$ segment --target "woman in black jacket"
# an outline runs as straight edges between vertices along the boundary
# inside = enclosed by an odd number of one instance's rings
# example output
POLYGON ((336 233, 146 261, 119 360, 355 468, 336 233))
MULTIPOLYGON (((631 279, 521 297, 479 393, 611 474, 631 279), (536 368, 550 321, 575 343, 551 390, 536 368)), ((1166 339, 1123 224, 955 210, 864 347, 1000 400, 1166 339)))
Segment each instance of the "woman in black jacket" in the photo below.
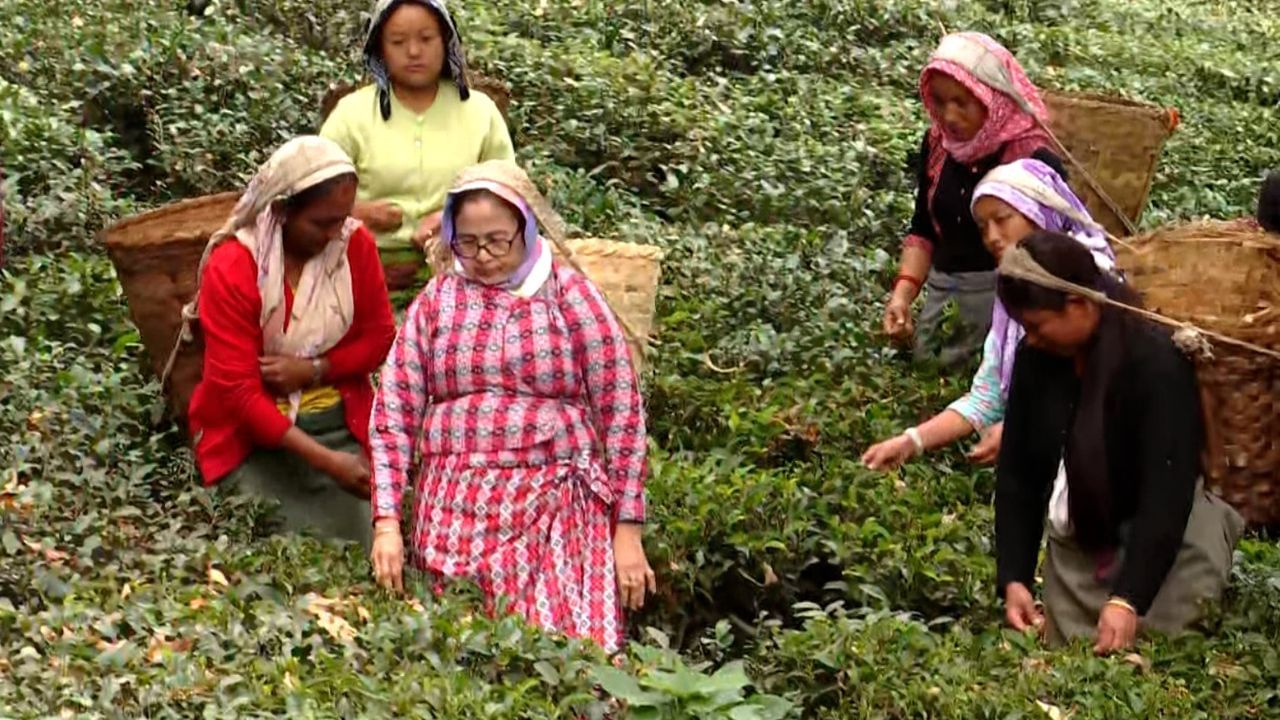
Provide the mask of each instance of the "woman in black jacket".
POLYGON ((1193 366, 1172 343, 1169 333, 1129 311, 1081 294, 1071 294, 1025 278, 1025 270, 1037 265, 1053 277, 1131 305, 1137 302, 1125 285, 1098 268, 1088 250, 1068 236, 1038 231, 1005 256, 998 283, 999 298, 1027 331, 1015 361, 998 470, 996 516, 998 584, 1005 601, 1007 619, 1014 628, 1040 627, 1051 646, 1079 637, 1093 638, 1096 652, 1105 653, 1132 645, 1139 628, 1174 633, 1198 619, 1201 601, 1218 598, 1228 582, 1234 545, 1243 530, 1243 519, 1225 503, 1205 491, 1201 482, 1202 416, 1193 366), (1044 615, 1037 609, 1032 591, 1047 505, 1050 525, 1043 589, 1044 615), (1059 472, 1066 475, 1059 492, 1049 492, 1059 472))

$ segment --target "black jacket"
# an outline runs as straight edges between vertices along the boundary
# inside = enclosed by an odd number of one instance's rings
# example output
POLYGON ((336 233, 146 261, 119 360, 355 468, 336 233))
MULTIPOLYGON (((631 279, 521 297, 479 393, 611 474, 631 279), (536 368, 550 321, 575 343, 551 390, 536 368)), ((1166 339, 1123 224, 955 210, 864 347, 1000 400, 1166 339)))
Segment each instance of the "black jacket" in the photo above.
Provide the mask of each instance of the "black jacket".
MULTIPOLYGON (((1192 365, 1173 344, 1168 333, 1146 322, 1128 318, 1121 361, 1104 397, 1106 465, 1114 528, 1104 528, 1104 533, 1123 540, 1123 564, 1116 572, 1110 592, 1131 602, 1141 615, 1149 608, 1179 552, 1201 470, 1203 431, 1199 393, 1192 365)), ((1024 342, 1016 355, 997 473, 996 514, 997 575, 1000 594, 1011 581, 1032 587, 1049 495, 1075 415, 1082 384, 1071 360, 1034 349, 1024 342)))

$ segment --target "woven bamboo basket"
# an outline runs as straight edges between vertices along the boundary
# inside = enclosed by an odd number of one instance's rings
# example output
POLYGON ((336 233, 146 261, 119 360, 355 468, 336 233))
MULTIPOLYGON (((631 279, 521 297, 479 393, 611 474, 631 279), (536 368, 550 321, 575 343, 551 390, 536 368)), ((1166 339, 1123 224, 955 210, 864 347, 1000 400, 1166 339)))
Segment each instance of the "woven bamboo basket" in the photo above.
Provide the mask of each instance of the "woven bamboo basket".
MULTIPOLYGON (((1177 113, 1169 109, 1113 96, 1046 91, 1042 94, 1050 114, 1049 126, 1071 155, 1075 157, 1132 224, 1136 226, 1146 206, 1157 163, 1165 143, 1177 124, 1177 113)), ((1099 195, 1078 168, 1068 167, 1071 186, 1085 203, 1092 216, 1114 235, 1119 237, 1129 234, 1124 222, 1099 195)))
MULTIPOLYGON (((505 120, 508 118, 511 97, 510 88, 504 81, 473 71, 467 73, 468 84, 471 89, 482 93, 492 99, 505 120)), ((342 98, 358 89, 364 85, 343 83, 331 86, 322 98, 321 105, 321 122, 323 122, 342 98)))
MULTIPOLYGON (((628 340, 637 374, 643 370, 650 337, 653 333, 657 289, 660 281, 663 251, 656 246, 594 238, 577 238, 564 241, 574 260, 589 279, 601 290, 609 304, 631 334, 628 340)), ((438 243, 433 250, 430 260, 434 274, 452 271, 453 259, 446 246, 438 243)), ((554 257, 563 258, 563 252, 550 242, 554 257)))
MULTIPOLYGON (((106 229, 101 236, 125 293, 132 321, 138 329, 153 372, 159 377, 181 330, 181 309, 195 294, 199 260, 208 239, 230 215, 240 193, 230 192, 179 202, 126 219, 106 229)), ((567 241, 576 261, 603 292, 614 309, 636 335, 630 346, 638 370, 642 368, 646 343, 653 330, 656 292, 660 276, 661 250, 653 246, 589 239, 567 241)), ((198 331, 193 342, 182 346, 165 391, 171 416, 184 426, 189 399, 202 374, 203 345, 198 331)), ((438 254, 431 262, 435 268, 447 267, 438 254)))
MULTIPOLYGON (((1280 236, 1263 232, 1245 221, 1191 223, 1164 228, 1139 237, 1117 249, 1120 264, 1135 288, 1143 295, 1145 307, 1162 315, 1272 350, 1280 350, 1280 236)), ((1205 473, 1207 485, 1240 511, 1251 524, 1273 526, 1280 522, 1280 359, 1253 351, 1214 341, 1212 359, 1197 359, 1197 372, 1204 402, 1206 433, 1205 473)))
MULTIPOLYGON (((106 229, 101 236, 124 290, 132 319, 139 332, 152 369, 159 377, 178 337, 181 325, 181 309, 195 294, 199 261, 209 237, 225 222, 240 195, 237 191, 179 202, 126 219, 106 229)), ((197 332, 195 342, 184 345, 175 363, 166 392, 169 409, 174 418, 184 424, 189 399, 202 374, 203 345, 197 332)))

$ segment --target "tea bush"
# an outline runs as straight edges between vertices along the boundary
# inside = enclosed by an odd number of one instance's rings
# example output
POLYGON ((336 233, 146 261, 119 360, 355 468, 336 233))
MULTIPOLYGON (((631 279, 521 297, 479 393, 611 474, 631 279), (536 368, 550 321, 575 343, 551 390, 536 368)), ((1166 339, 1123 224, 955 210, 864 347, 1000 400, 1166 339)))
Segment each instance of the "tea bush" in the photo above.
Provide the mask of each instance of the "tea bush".
POLYGON ((0 7, 0 156, 6 169, 8 235, 15 253, 0 285, 0 585, 0 717, 821 717, 1271 717, 1280 715, 1280 545, 1261 537, 1243 542, 1230 596, 1205 622, 1209 635, 1144 641, 1130 658, 1095 659, 1083 645, 1052 653, 1001 627, 991 545, 993 475, 948 451, 889 474, 869 473, 856 462, 865 445, 929 414, 963 391, 966 382, 911 365, 877 336, 878 317, 912 199, 909 160, 926 122, 915 96, 919 70, 942 29, 983 29, 1008 44, 1042 86, 1118 93, 1178 108, 1184 121, 1162 155, 1145 224, 1204 214, 1227 218, 1250 211, 1260 170, 1280 164, 1278 61, 1265 51, 1280 39, 1274 3, 854 0, 645 2, 534 0, 452 2, 474 66, 512 85, 511 125, 520 157, 578 233, 653 242, 668 251, 658 303, 658 350, 646 381, 653 453, 647 547, 662 589, 632 624, 634 642, 616 667, 590 647, 485 614, 471 589, 398 598, 374 588, 360 553, 307 539, 267 537, 259 506, 201 488, 181 438, 159 421, 159 388, 147 375, 114 273, 92 238, 111 219, 182 196, 235 188, 282 138, 317 128, 320 98, 331 84, 356 80, 365 6, 345 0, 211 0, 194 15, 182 3, 88 0, 74 5, 12 0, 0 7))

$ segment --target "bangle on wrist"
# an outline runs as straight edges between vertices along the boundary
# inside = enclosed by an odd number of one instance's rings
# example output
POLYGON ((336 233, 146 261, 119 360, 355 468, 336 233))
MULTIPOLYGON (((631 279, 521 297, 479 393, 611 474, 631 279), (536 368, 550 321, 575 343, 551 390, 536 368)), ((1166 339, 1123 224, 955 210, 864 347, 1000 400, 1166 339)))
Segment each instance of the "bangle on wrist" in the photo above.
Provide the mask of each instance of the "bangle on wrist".
POLYGON ((891 288, 891 292, 895 291, 900 284, 905 283, 912 285, 917 293, 918 293, 923 284, 921 280, 913 276, 906 273, 899 273, 894 280, 891 288))
POLYGON ((311 364, 313 373, 312 378, 312 386, 318 385, 322 381, 324 372, 323 361, 320 357, 311 358, 311 364))
POLYGON ((1112 596, 1114 597, 1109 598, 1105 604, 1108 605, 1122 608, 1127 610, 1137 617, 1138 614, 1135 607, 1124 598, 1112 596))
POLYGON ((903 435, 907 437, 911 442, 914 448, 916 456, 922 455, 925 451, 925 447, 923 439, 917 427, 911 427, 904 431, 903 435))

